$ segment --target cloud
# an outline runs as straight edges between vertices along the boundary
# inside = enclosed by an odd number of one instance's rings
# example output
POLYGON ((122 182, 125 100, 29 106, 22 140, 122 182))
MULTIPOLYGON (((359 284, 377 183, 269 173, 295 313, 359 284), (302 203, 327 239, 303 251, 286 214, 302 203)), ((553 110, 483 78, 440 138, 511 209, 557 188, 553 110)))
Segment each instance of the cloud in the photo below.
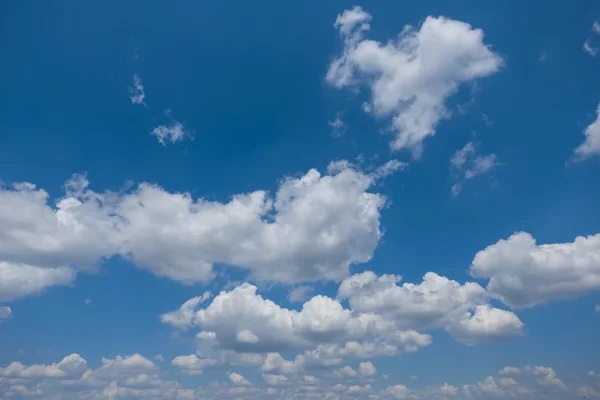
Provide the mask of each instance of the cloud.
POLYGON ((585 140, 582 144, 577 147, 574 152, 575 156, 575 159, 580 161, 588 158, 594 156, 600 155, 600 104, 596 111, 596 119, 584 130, 585 140))
POLYGON ((510 307, 519 308, 529 307, 554 300, 578 297, 592 291, 600 289, 600 234, 576 238, 572 243, 537 244, 531 234, 524 232, 512 234, 507 240, 501 240, 476 254, 469 270, 473 277, 489 279, 487 289, 510 307))
POLYGON ((329 121, 328 123, 331 129, 331 136, 335 137, 339 137, 344 135, 345 134, 347 130, 347 126, 345 122, 343 121, 341 112, 337 112, 339 113, 336 113, 336 117, 333 121, 329 121))
POLYGON ((592 28, 595 33, 600 34, 600 22, 598 21, 594 21, 592 28))
POLYGON ((292 302, 303 302, 307 300, 310 296, 310 295, 314 290, 314 288, 310 286, 298 286, 290 291, 288 295, 288 299, 292 302))
POLYGON ((359 364, 359 370, 361 375, 363 376, 370 377, 375 375, 376 373, 376 367, 370 362, 363 362, 359 364))
POLYGON ((1 323, 8 318, 9 318, 12 313, 11 307, 3 306, 1 307, 0 308, 0 323, 1 323))
POLYGON ((75 271, 67 267, 51 268, 43 268, 21 263, 4 262, 0 260, 0 300, 4 301, 24 297, 28 295, 36 294, 52 286, 63 286, 72 284, 75 278, 75 271))
POLYGON ((600 312, 600 305, 596 305, 595 307, 595 311, 598 312, 600 312))
POLYGON ((63 379, 81 377, 88 367, 86 361, 77 354, 71 354, 58 363, 47 365, 34 365, 26 366, 18 362, 14 362, 3 368, 0 367, 0 377, 9 378, 21 378, 25 379, 34 378, 40 378, 63 379))
POLYGON ((420 155, 423 139, 434 134, 438 122, 450 115, 445 105, 447 99, 456 93, 461 84, 491 75, 499 70, 503 63, 502 58, 493 52, 483 41, 483 31, 473 28, 466 23, 442 17, 427 17, 418 29, 407 25, 397 38, 384 44, 363 38, 364 33, 370 29, 371 16, 358 6, 337 16, 335 24, 344 43, 342 54, 332 62, 326 75, 326 81, 337 88, 353 88, 366 85, 371 92, 371 99, 365 108, 379 117, 392 116, 391 128, 397 136, 391 144, 392 149, 410 149, 416 157, 420 155))
POLYGON ((250 385, 250 382, 245 378, 241 375, 234 372, 233 372, 229 374, 229 378, 234 385, 237 386, 245 386, 250 385))
POLYGON ((145 94, 141 79, 137 74, 133 74, 133 87, 129 88, 131 102, 134 104, 140 104, 145 105, 145 94))
POLYGON ((333 163, 328 173, 323 175, 313 168, 301 177, 283 179, 274 197, 262 190, 234 195, 227 203, 195 198, 187 193, 171 193, 154 184, 142 183, 127 191, 98 193, 89 189, 89 182, 84 175, 76 175, 65 184, 65 195, 52 206, 47 192, 29 183, 16 184, 11 187, 0 187, 0 268, 0 297, 7 299, 38 292, 46 287, 71 284, 76 270, 93 271, 104 261, 114 256, 120 256, 155 274, 188 284, 207 281, 213 278, 213 263, 233 265, 249 271, 256 279, 287 283, 344 279, 351 265, 369 261, 383 234, 380 228, 381 212, 387 202, 384 196, 368 191, 384 176, 401 168, 401 163, 392 161, 368 174, 345 162, 333 163))
POLYGON ((193 135, 190 131, 186 129, 184 125, 177 121, 170 125, 161 125, 156 127, 152 130, 151 135, 155 136, 162 145, 166 146, 168 142, 172 143, 176 143, 184 140, 185 139, 193 137, 193 135))
MULTIPOLYGON (((256 286, 245 283, 230 291, 223 291, 206 307, 195 310, 197 303, 195 299, 188 301, 177 311, 163 315, 161 320, 180 328, 195 326, 201 329, 200 336, 213 340, 222 348, 242 352, 277 352, 286 350, 307 351, 320 348, 319 359, 326 353, 329 360, 340 360, 344 357, 368 358, 378 355, 395 355, 431 345, 431 337, 416 331, 443 328, 462 343, 470 345, 505 339, 522 334, 523 324, 514 313, 495 308, 487 304, 490 294, 477 283, 468 282, 463 285, 431 272, 426 274, 422 283, 418 285, 407 283, 399 286, 400 277, 392 275, 377 276, 370 271, 345 278, 340 285, 337 299, 316 295, 304 303, 300 311, 287 309, 259 295, 256 286), (184 308, 186 319, 170 318, 171 315, 178 315, 184 308), (340 301, 348 299, 350 309, 344 308, 340 301)), ((268 355, 264 371, 284 374, 291 369, 298 369, 315 357, 304 353, 306 359, 296 360, 294 365, 277 355, 268 355)))
POLYGON ((466 345, 475 345, 520 336, 524 325, 514 313, 507 311, 495 308, 489 305, 478 305, 473 313, 469 312, 457 322, 449 325, 448 330, 454 338, 466 345))
POLYGON ((468 142, 463 148, 456 151, 451 158, 450 162, 451 166, 451 170, 455 176, 456 181, 453 185, 451 190, 454 195, 458 195, 464 183, 468 180, 472 179, 477 176, 487 173, 496 166, 500 165, 495 154, 490 154, 485 156, 481 156, 477 154, 476 148, 473 142, 468 142))
POLYGON ((595 57, 598 53, 598 48, 592 46, 589 39, 588 39, 584 42, 583 46, 583 50, 588 54, 593 57, 595 57))

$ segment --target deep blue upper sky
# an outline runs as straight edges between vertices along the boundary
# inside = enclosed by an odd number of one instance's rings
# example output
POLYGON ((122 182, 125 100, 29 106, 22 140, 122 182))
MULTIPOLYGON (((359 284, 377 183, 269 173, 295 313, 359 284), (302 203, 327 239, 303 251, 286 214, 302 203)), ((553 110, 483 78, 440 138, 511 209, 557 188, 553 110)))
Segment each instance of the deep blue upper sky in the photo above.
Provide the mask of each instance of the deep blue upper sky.
MULTIPOLYGON (((419 284, 428 270, 462 283, 472 280, 485 287, 488 281, 468 274, 476 253, 518 231, 528 232, 541 244, 572 243, 576 237, 600 233, 600 156, 573 161, 574 150, 585 140, 584 129, 594 123, 600 99, 600 58, 583 50, 584 41, 600 48, 600 35, 593 30, 594 21, 600 21, 600 4, 592 0, 508 2, 384 1, 360 4, 372 17, 366 38, 385 43, 396 38, 407 23, 419 28, 428 15, 462 21, 484 32, 483 43, 503 61, 496 72, 462 83, 443 103, 452 114, 436 123, 436 134, 424 139, 422 156, 415 159, 409 149, 391 150, 390 116, 366 114, 360 107, 371 99, 368 78, 354 88, 337 88, 325 79, 331 62, 345 50, 334 24, 337 16, 357 4, 348 1, 284 2, 111 1, 93 2, 62 0, 57 2, 7 1, 0 4, 0 181, 9 192, 13 183, 30 182, 50 193, 48 204, 55 211, 56 201, 66 195, 62 185, 74 174, 85 173, 92 191, 130 193, 129 185, 154 182, 169 193, 188 192, 194 197, 225 204, 234 195, 264 190, 274 197, 284 177, 300 178, 313 167, 325 175, 331 160, 351 160, 359 174, 396 159, 409 164, 367 189, 386 196, 390 204, 380 209, 382 235, 368 262, 352 263, 350 273, 400 274, 405 282, 419 284), (471 179, 465 179, 457 196, 450 191, 461 175, 451 164, 451 157, 471 141, 476 149, 472 157, 494 154, 498 164, 471 179), (158 126, 171 126, 177 120, 194 136, 162 146, 151 133, 158 126), (139 76, 145 92, 145 105, 131 103, 133 75, 139 76), (339 114, 346 134, 334 137, 330 123, 339 114)), ((0 398, 12 389, 5 367, 15 360, 25 365, 55 363, 74 352, 96 369, 101 359, 138 353, 149 359, 162 354, 161 373, 191 389, 216 381, 236 383, 226 373, 238 372, 262 390, 267 390, 259 367, 225 365, 206 369, 202 375, 186 376, 170 361, 176 356, 194 354, 197 327, 180 334, 159 318, 193 297, 235 288, 226 281, 257 282, 247 273, 263 267, 207 258, 221 274, 211 282, 189 285, 134 266, 136 262, 115 253, 94 272, 80 272, 71 285, 50 287, 39 292, 10 297, 0 290, 0 305, 12 309, 4 323, 0 313, 0 398)), ((507 365, 536 365, 553 367, 573 395, 579 386, 595 387, 582 379, 591 370, 600 370, 598 344, 600 291, 600 244, 594 244, 583 257, 595 260, 585 267, 588 286, 566 297, 555 296, 532 307, 513 307, 497 297, 489 303, 517 315, 524 325, 521 336, 466 347, 441 329, 413 328, 431 335, 434 341, 413 354, 369 359, 377 368, 373 394, 400 383, 414 390, 430 386, 475 384, 507 365)), ((259 292, 282 307, 300 311, 302 304, 288 300, 290 288, 307 283, 319 294, 335 298, 339 284, 326 279, 305 283, 258 282, 259 292)), ((13 229, 2 214, 30 216, 35 212, 0 199, 0 242, 30 228, 29 222, 13 229)), ((42 378, 22 383, 26 388, 62 392, 42 378)), ((16 253, 0 245, 0 262, 23 262, 16 253)), ((557 275, 573 267, 568 261, 560 260, 557 275)), ((349 359, 335 368, 350 365, 357 370, 360 360, 349 359)), ((532 279, 526 261, 516 269, 532 279)), ((302 374, 327 377, 331 369, 302 374)), ((303 348, 281 353, 290 360, 303 348)), ((69 267, 83 269, 65 255, 69 267)), ((0 279, 11 284, 0 268, 0 279)))

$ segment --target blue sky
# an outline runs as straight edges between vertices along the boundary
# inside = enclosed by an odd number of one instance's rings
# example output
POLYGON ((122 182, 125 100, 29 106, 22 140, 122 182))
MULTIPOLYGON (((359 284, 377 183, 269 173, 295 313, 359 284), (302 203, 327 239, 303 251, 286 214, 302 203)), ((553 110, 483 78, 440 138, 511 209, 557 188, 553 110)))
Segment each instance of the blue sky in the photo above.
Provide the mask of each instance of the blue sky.
POLYGON ((0 7, 0 353, 0 399, 182 399, 275 398, 379 399, 600 398, 600 211, 600 74, 600 6, 593 1, 539 1, 502 3, 385 0, 374 4, 339 1, 288 3, 114 1, 4 2, 0 7))

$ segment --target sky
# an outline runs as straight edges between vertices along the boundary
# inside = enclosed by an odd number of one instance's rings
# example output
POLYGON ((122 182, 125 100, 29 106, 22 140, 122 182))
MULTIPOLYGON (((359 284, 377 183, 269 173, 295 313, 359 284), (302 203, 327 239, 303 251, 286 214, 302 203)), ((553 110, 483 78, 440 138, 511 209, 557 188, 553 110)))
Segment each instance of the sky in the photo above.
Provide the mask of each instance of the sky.
POLYGON ((483 2, 471 0, 275 2, 121 1, 4 1, 0 6, 0 399, 205 399, 448 400, 600 398, 600 73, 600 4, 592 0, 575 1, 483 2))

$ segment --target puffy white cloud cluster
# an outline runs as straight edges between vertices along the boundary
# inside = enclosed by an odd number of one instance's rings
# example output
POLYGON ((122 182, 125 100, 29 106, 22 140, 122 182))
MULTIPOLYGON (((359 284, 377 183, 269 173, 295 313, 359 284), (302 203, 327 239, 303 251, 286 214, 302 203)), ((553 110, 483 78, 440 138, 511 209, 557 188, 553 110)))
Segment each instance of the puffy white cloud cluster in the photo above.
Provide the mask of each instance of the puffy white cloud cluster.
POLYGON ((483 31, 463 22, 443 17, 427 17, 418 29, 406 25, 396 39, 383 43, 363 38, 370 27, 371 15, 357 6, 338 15, 334 26, 338 29, 343 42, 342 54, 332 62, 326 76, 327 82, 338 88, 365 86, 371 91, 371 101, 363 107, 377 116, 392 116, 392 128, 397 135, 391 145, 393 149, 410 149, 417 156, 421 153, 422 143, 426 137, 434 135, 438 122, 450 114, 445 104, 447 99, 456 93, 461 84, 491 75, 498 71, 503 64, 502 58, 491 50, 483 41, 483 31))
POLYGON ((600 234, 577 238, 571 243, 537 244, 531 234, 524 232, 512 234, 508 239, 500 240, 496 243, 477 253, 469 270, 474 277, 489 279, 487 289, 506 304, 515 308, 530 307, 553 300, 578 297, 592 291, 600 289, 600 234))
POLYGON ((499 371, 498 376, 489 376, 475 383, 455 386, 446 383, 422 388, 413 388, 407 382, 392 382, 378 375, 376 366, 370 361, 352 365, 332 366, 306 374, 299 370, 282 373, 262 367, 262 381, 247 378, 246 372, 228 370, 219 381, 196 383, 184 385, 169 377, 169 373, 139 354, 111 359, 104 359, 97 369, 90 368, 85 360, 75 353, 57 363, 46 365, 23 365, 16 362, 0 368, 0 396, 16 400, 29 399, 61 399, 65 400, 88 399, 158 400, 163 399, 186 400, 247 399, 294 399, 319 398, 345 400, 356 399, 388 400, 399 399, 411 399, 415 400, 436 399, 442 400, 457 399, 485 400, 490 399, 533 398, 563 400, 580 396, 594 397, 600 392, 600 381, 597 374, 592 371, 572 384, 564 382, 553 368, 544 366, 505 367, 499 371))
POLYGON ((257 279, 288 283, 323 280, 340 280, 347 276, 350 265, 369 261, 381 237, 380 213, 386 202, 385 197, 368 191, 379 179, 404 165, 398 162, 391 162, 369 173, 360 171, 347 162, 339 161, 331 164, 328 174, 324 175, 313 169, 301 177, 283 179, 274 198, 264 191, 236 195, 227 203, 194 198, 188 193, 170 193, 155 185, 144 183, 125 193, 97 193, 89 189, 89 183, 83 175, 74 176, 65 186, 65 195, 52 206, 47 192, 28 183, 0 188, 0 299, 10 299, 38 292, 49 286, 71 284, 77 270, 91 270, 104 260, 117 255, 128 258, 139 267, 184 283, 204 282, 213 278, 213 263, 234 265, 248 270, 257 279))
POLYGON ((378 355, 397 355, 403 352, 415 351, 431 344, 431 337, 417 331, 443 328, 459 341, 471 345, 517 336, 522 333, 523 324, 515 314, 488 305, 489 294, 477 283, 460 284, 431 272, 426 274, 422 283, 397 285, 401 277, 392 275, 377 276, 371 271, 351 276, 340 283, 337 300, 319 294, 305 302, 300 310, 287 309, 259 295, 256 286, 245 283, 229 291, 223 291, 205 307, 192 310, 189 305, 200 306, 195 298, 183 304, 179 309, 161 316, 162 321, 179 328, 200 327, 200 339, 211 341, 221 348, 242 352, 276 352, 288 350, 305 351, 292 362, 268 355, 266 372, 276 371, 283 375, 286 369, 298 370, 315 359, 314 355, 323 356, 337 365, 343 357, 367 358, 378 355), (349 302, 350 308, 345 308, 340 301, 349 302))

